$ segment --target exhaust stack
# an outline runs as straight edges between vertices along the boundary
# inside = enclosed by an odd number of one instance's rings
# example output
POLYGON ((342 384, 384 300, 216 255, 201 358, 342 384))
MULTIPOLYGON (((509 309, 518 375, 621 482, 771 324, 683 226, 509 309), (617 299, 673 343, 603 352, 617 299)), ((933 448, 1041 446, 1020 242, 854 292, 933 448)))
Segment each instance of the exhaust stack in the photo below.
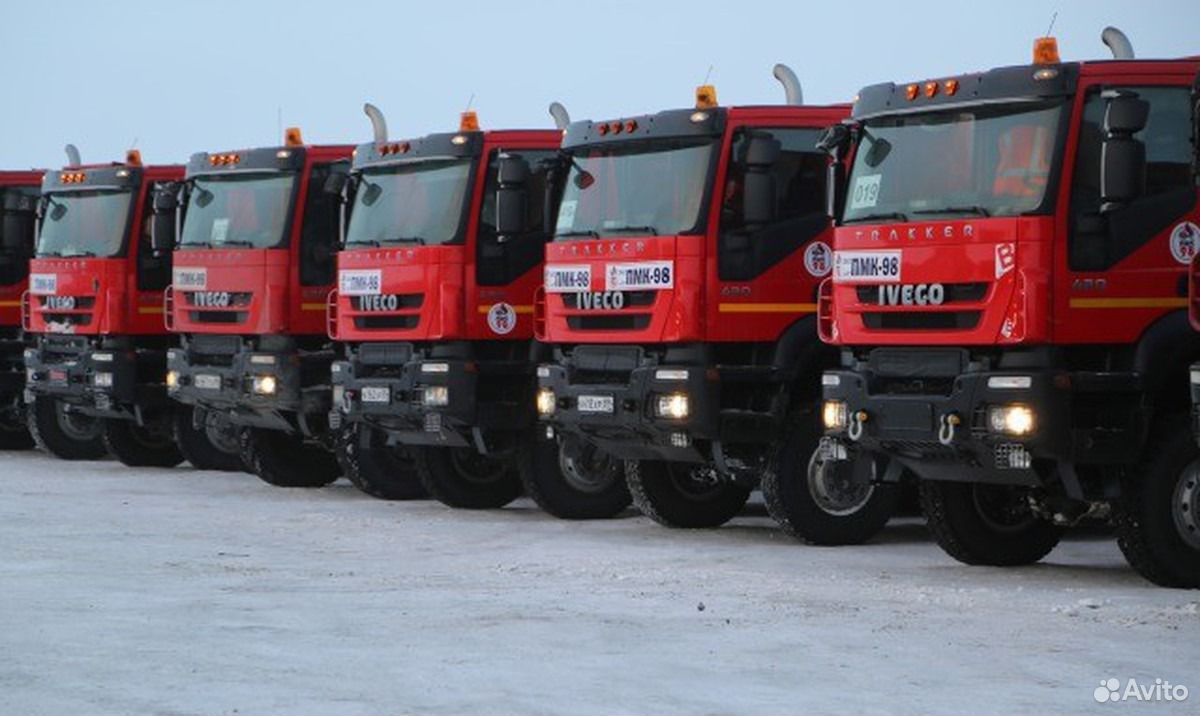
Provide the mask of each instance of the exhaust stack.
POLYGON ((364 104, 363 109, 364 112, 370 120, 373 128, 374 140, 377 145, 381 145, 387 142, 388 135, 386 121, 381 111, 375 106, 369 102, 364 104))
POLYGON ((570 123, 570 117, 568 112, 564 106, 556 101, 549 104, 549 112, 554 120, 556 128, 560 130, 566 130, 570 123))
POLYGON ((77 167, 82 165, 80 154, 78 148, 73 144, 67 144, 65 149, 68 159, 68 166, 77 167))
POLYGON ((1119 29, 1112 26, 1107 26, 1102 32, 1101 38, 1104 44, 1110 48, 1114 59, 1119 60, 1131 60, 1135 59, 1134 51, 1131 43, 1128 37, 1119 29))
POLYGON ((785 103, 788 105, 803 105, 803 94, 801 85, 795 73, 786 65, 779 63, 773 67, 773 76, 783 85, 785 92, 785 103))

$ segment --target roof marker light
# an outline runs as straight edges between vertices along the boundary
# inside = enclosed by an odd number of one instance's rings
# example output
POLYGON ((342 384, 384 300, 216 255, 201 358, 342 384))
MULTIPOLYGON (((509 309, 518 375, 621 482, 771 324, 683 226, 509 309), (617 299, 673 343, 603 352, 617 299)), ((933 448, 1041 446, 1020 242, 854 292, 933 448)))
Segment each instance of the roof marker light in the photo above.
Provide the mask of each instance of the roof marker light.
POLYGON ((959 81, 955 79, 945 80, 943 84, 943 88, 946 95, 953 96, 957 92, 959 85, 959 81))
POLYGON ((599 123, 596 127, 598 133, 602 136, 607 135, 609 130, 607 123, 599 123))
POLYGON ((636 131, 638 127, 638 123, 634 120, 630 119, 625 122, 625 129, 626 133, 632 133, 636 131))
POLYGON ((931 98, 937 94, 939 87, 939 83, 935 81, 929 81, 924 84, 924 93, 926 97, 931 98))
POLYGON ((919 86, 914 83, 906 86, 906 98, 910 101, 914 100, 918 96, 919 90, 919 86))

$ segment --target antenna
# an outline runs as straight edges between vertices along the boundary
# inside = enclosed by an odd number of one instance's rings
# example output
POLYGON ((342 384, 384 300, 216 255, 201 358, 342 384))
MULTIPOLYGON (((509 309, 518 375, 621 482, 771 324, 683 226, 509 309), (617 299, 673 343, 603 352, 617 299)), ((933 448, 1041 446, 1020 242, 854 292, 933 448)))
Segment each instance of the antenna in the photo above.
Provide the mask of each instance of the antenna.
POLYGON ((703 81, 701 84, 705 85, 709 84, 709 81, 715 65, 710 64, 707 71, 703 81))
POLYGON ((281 105, 277 105, 277 130, 275 134, 275 138, 281 136, 283 132, 282 127, 282 110, 281 105))
POLYGON ((1058 12, 1056 10, 1052 15, 1052 17, 1049 26, 1044 36, 1048 37, 1051 36, 1052 31, 1056 21, 1058 12))
POLYGON ((464 111, 470 111, 471 107, 472 107, 475 94, 474 92, 471 93, 464 111))
POLYGON ((139 137, 135 136, 132 141, 130 145, 130 149, 135 149, 137 146, 139 139, 139 137))

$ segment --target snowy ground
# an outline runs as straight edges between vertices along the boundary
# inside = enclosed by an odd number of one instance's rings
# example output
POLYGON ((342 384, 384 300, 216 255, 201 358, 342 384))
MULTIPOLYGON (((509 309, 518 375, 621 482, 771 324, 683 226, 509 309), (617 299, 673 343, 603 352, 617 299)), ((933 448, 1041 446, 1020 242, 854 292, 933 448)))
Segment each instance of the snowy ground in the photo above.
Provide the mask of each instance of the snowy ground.
POLYGON ((672 532, 635 517, 579 525, 548 518, 523 501, 505 510, 470 514, 427 502, 400 504, 372 500, 345 484, 311 492, 272 488, 249 476, 177 470, 132 470, 115 463, 65 463, 30 454, 0 454, 0 713, 569 713, 899 713, 964 711, 982 713, 1197 713, 1200 709, 1200 593, 1155 589, 1128 570, 1112 540, 1099 534, 1064 542, 1042 566, 1004 570, 962 567, 942 554, 914 519, 892 524, 876 545, 821 550, 797 545, 777 532, 759 506, 724 530, 672 532), (1097 704, 1092 693, 1108 677, 1183 683, 1193 692, 1187 703, 1097 704))

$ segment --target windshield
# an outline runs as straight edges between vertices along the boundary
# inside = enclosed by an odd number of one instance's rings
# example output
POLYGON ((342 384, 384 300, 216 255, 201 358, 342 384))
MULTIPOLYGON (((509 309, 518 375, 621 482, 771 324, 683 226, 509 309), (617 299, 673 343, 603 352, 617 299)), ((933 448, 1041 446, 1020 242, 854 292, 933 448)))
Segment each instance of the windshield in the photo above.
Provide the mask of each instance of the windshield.
POLYGON ((712 138, 644 142, 612 146, 597 146, 576 151, 560 205, 556 228, 556 239, 595 237, 625 234, 671 235, 701 232, 705 194, 708 186, 716 143, 712 138))
POLYGON ((183 247, 223 248, 228 247, 271 248, 282 245, 295 183, 295 173, 281 174, 197 178, 191 188, 180 243, 183 247))
POLYGON ((37 257, 112 257, 120 254, 124 244, 125 231, 130 212, 132 194, 131 190, 98 190, 47 194, 37 249, 37 257))
POLYGON ((376 246, 405 243, 426 244, 461 243, 464 231, 464 219, 472 164, 471 160, 439 160, 366 171, 361 176, 347 233, 346 244, 376 246))
POLYGON ((865 121, 850 178, 843 223, 905 221, 919 217, 996 216, 1024 214, 1040 208, 1047 193, 1064 102, 1051 103, 990 105, 876 119, 865 121))

